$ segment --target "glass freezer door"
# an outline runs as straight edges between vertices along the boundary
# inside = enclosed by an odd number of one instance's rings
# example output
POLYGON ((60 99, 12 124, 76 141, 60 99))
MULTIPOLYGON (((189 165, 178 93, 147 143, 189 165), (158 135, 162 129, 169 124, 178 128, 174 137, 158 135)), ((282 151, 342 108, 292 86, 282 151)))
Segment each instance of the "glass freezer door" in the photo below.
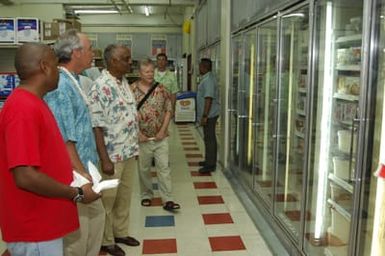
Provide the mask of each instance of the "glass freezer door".
POLYGON ((238 135, 240 132, 238 117, 239 110, 238 108, 239 100, 238 91, 240 82, 240 78, 241 62, 243 49, 242 44, 243 37, 244 36, 240 35, 233 38, 232 45, 232 84, 229 88, 229 107, 228 111, 229 115, 229 122, 230 126, 229 131, 229 155, 230 153, 229 161, 230 169, 234 171, 238 170, 239 162, 240 147, 240 143, 238 139, 238 135))
POLYGON ((244 180, 250 188, 253 186, 252 179, 252 166, 254 151, 253 126, 253 109, 255 78, 256 44, 256 29, 254 28, 244 33, 244 45, 243 64, 241 67, 241 82, 239 92, 239 112, 238 119, 240 126, 240 133, 238 134, 241 147, 240 150, 240 166, 241 174, 244 180))
POLYGON ((257 64, 255 100, 254 109, 255 130, 254 163, 254 171, 255 177, 254 182, 254 186, 258 194, 265 200, 268 205, 272 205, 273 197, 273 188, 274 158, 274 150, 276 139, 275 133, 276 127, 277 83, 277 71, 276 67, 277 59, 277 20, 274 19, 258 27, 257 32, 257 64))
POLYGON ((341 0, 327 1, 316 1, 315 10, 315 39, 314 46, 317 51, 314 66, 314 93, 311 104, 312 120, 309 130, 310 134, 309 162, 309 176, 307 190, 307 204, 306 209, 310 217, 306 219, 305 234, 305 250, 308 255, 348 255, 350 243, 350 229, 356 220, 352 218, 353 209, 353 197, 356 179, 357 140, 359 123, 355 120, 360 116, 358 105, 360 100, 362 30, 363 0, 341 0))
POLYGON ((309 30, 309 8, 305 7, 288 13, 282 16, 280 22, 281 26, 280 41, 279 97, 278 106, 279 106, 277 139, 278 143, 277 152, 277 167, 275 197, 275 215, 298 242, 301 232, 301 221, 303 196, 303 172, 305 156, 305 125, 308 117, 306 113, 308 90, 307 82, 308 68, 309 30))

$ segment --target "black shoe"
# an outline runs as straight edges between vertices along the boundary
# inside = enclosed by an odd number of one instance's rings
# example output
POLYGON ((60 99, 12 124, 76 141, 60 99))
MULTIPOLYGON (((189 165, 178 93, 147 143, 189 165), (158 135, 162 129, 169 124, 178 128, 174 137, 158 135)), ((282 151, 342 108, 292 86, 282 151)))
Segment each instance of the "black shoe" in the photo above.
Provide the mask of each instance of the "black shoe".
POLYGON ((121 243, 125 244, 129 246, 139 246, 140 244, 140 242, 134 238, 129 236, 125 237, 115 238, 115 242, 117 243, 121 243))
POLYGON ((207 173, 214 172, 216 168, 215 166, 205 166, 199 169, 199 173, 207 173))
POLYGON ((114 256, 123 256, 127 255, 125 253, 119 246, 115 244, 116 245, 101 246, 101 251, 106 252, 111 255, 114 256))
POLYGON ((199 161, 198 165, 203 167, 204 166, 206 165, 206 162, 204 161, 199 161))

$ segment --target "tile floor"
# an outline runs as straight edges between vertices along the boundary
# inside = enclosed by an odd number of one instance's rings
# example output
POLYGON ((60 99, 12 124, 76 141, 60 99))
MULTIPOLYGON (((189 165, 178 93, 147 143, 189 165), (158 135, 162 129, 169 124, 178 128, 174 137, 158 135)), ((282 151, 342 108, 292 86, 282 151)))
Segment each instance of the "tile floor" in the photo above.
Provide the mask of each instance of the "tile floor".
MULTIPOLYGON (((272 254, 231 187, 219 168, 211 174, 200 175, 198 171, 198 162, 203 160, 203 146, 201 137, 194 126, 189 124, 179 125, 171 124, 170 129, 170 165, 172 170, 173 192, 175 201, 181 204, 179 212, 173 214, 163 210, 161 206, 160 198, 154 198, 151 207, 142 207, 140 204, 139 187, 136 182, 133 194, 130 219, 130 234, 141 241, 141 246, 136 247, 120 246, 126 251, 127 255, 175 256, 209 256, 213 255, 234 256, 255 255, 267 256, 272 254)), ((155 169, 153 175, 154 189, 157 190, 157 179, 155 169)), ((0 252, 4 251, 4 244, 0 242, 0 252)))

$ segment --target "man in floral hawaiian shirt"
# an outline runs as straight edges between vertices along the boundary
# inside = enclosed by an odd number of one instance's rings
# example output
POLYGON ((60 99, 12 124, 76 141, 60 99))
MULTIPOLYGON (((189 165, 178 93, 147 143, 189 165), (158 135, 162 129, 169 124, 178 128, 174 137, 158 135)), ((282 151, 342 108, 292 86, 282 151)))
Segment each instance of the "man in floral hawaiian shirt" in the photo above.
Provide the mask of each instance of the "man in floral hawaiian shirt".
MULTIPOLYGON (((169 167, 168 140, 168 127, 172 114, 172 108, 169 94, 165 89, 163 85, 159 84, 153 91, 138 111, 140 132, 139 135, 139 145, 140 150, 139 157, 139 168, 141 195, 142 199, 141 204, 144 206, 150 206, 153 195, 151 176, 150 169, 153 156, 155 159, 155 167, 158 173, 159 191, 163 204, 163 208, 168 211, 173 211, 180 208, 179 204, 173 202, 171 184, 171 171, 169 167)), ((140 61, 139 80, 132 84, 132 90, 138 103, 139 103, 154 85, 154 65, 150 59, 140 61)))
POLYGON ((90 107, 98 151, 101 162, 101 167, 103 179, 119 179, 121 184, 115 189, 110 189, 102 192, 102 198, 106 213, 105 231, 102 246, 102 250, 112 255, 124 255, 124 251, 115 243, 123 243, 130 246, 138 246, 140 243, 135 238, 128 236, 129 226, 129 212, 131 195, 133 180, 133 175, 136 169, 136 162, 135 158, 138 154, 139 150, 138 141, 138 125, 135 99, 124 76, 129 70, 131 62, 131 55, 129 49, 123 45, 108 45, 104 52, 104 57, 107 67, 92 85, 88 94, 90 101, 90 107))

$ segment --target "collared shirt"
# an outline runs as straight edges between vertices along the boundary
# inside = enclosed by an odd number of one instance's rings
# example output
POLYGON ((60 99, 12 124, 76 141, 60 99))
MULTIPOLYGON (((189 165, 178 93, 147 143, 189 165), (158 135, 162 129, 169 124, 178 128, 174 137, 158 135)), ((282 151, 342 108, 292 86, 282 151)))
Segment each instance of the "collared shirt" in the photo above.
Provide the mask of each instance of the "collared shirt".
MULTIPOLYGON (((83 165, 86 169, 90 160, 95 166, 98 162, 98 158, 94 134, 92 129, 91 118, 89 111, 77 87, 73 83, 70 77, 62 71, 60 71, 60 77, 57 89, 47 94, 44 98, 54 115, 59 127, 64 140, 74 142, 76 147, 77 152, 83 165)), ((77 75, 73 76, 79 81, 77 75)))
MULTIPOLYGON (((139 114, 139 126, 140 130, 145 136, 150 138, 155 137, 161 128, 164 120, 165 114, 168 112, 172 113, 172 107, 170 98, 170 94, 166 90, 163 85, 159 84, 145 102, 142 106, 138 112, 139 114)), ((135 97, 137 103, 147 94, 143 92, 138 86, 138 82, 135 82, 131 87, 135 97)))
POLYGON ((198 87, 197 96, 197 116, 199 121, 202 117, 204 110, 205 98, 210 97, 208 98, 212 98, 212 102, 210 110, 208 114, 208 118, 219 116, 220 112, 219 94, 218 85, 216 80, 212 72, 209 72, 204 75, 203 75, 200 83, 198 87))
POLYGON ((176 77, 174 73, 167 69, 165 72, 160 72, 157 68, 155 69, 154 80, 156 81, 163 85, 170 94, 174 94, 178 92, 179 90, 176 77))
POLYGON ((121 81, 111 75, 107 70, 103 70, 101 76, 98 77, 92 85, 88 94, 93 127, 99 127, 103 128, 106 147, 110 158, 112 162, 117 162, 126 160, 134 156, 138 155, 139 146, 138 145, 138 134, 139 130, 137 118, 136 103, 135 99, 129 87, 127 80, 123 77, 121 81))

